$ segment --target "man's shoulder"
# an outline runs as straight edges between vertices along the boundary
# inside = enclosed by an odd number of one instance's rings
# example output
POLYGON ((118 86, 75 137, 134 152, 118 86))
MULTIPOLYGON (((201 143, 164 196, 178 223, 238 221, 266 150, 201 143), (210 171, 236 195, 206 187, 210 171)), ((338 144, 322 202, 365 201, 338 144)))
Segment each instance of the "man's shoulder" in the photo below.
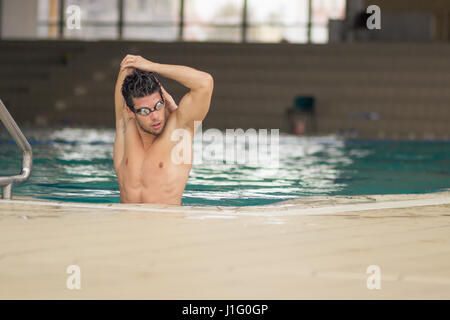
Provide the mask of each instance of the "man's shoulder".
POLYGON ((169 116, 166 126, 165 131, 163 135, 167 136, 170 139, 174 139, 178 140, 178 137, 184 134, 188 134, 191 136, 193 135, 194 127, 189 125, 189 124, 183 122, 179 115, 178 110, 174 110, 169 116))

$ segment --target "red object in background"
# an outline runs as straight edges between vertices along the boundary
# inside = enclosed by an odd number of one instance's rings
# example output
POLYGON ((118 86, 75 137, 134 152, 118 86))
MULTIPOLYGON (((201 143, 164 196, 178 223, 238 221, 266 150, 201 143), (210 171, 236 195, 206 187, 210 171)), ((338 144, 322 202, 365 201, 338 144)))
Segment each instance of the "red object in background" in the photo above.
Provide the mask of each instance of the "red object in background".
POLYGON ((305 132, 305 125, 303 121, 301 120, 296 120, 294 123, 293 133, 296 135, 303 135, 305 132))

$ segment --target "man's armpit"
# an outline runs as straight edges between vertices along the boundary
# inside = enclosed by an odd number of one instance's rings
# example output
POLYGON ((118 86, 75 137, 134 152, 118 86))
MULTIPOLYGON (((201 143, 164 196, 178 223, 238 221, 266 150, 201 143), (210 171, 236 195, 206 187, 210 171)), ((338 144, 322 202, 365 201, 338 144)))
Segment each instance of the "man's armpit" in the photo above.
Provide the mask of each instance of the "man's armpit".
POLYGON ((120 120, 116 121, 116 130, 118 133, 119 129, 121 133, 125 134, 127 126, 129 125, 129 121, 133 118, 128 114, 129 113, 125 110, 124 109, 122 118, 120 120))
POLYGON ((126 122, 124 118, 120 119, 121 120, 116 121, 116 134, 119 135, 124 135, 125 133, 126 126, 126 122))

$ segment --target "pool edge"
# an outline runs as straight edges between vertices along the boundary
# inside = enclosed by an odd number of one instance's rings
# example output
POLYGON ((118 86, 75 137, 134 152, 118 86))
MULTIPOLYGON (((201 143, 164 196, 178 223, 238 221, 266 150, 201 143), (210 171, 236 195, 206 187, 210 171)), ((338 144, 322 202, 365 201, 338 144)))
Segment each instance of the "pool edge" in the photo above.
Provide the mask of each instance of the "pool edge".
POLYGON ((55 207, 69 209, 89 209, 106 211, 164 213, 201 214, 239 215, 266 216, 322 214, 331 214, 360 211, 388 209, 450 204, 450 191, 439 192, 422 194, 387 194, 383 195, 377 194, 372 195, 344 196, 323 196, 301 197, 275 204, 257 206, 245 207, 211 206, 200 207, 196 206, 181 206, 154 204, 132 204, 110 203, 106 204, 90 203, 78 203, 36 199, 27 197, 17 197, 11 200, 0 200, 0 208, 6 205, 10 205, 37 209, 43 207, 55 207))

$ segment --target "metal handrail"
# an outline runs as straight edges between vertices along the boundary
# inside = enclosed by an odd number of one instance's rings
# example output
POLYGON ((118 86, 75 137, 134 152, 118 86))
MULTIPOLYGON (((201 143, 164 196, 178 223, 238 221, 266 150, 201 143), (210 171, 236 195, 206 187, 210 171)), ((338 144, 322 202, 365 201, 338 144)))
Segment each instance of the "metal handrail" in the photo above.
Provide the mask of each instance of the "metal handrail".
POLYGON ((10 134, 18 145, 23 151, 22 170, 19 175, 9 176, 0 176, 0 185, 2 188, 2 199, 12 199, 12 184, 19 184, 25 182, 29 177, 31 173, 32 167, 32 149, 26 138, 23 134, 3 103, 0 98, 0 119, 3 123, 10 134))

